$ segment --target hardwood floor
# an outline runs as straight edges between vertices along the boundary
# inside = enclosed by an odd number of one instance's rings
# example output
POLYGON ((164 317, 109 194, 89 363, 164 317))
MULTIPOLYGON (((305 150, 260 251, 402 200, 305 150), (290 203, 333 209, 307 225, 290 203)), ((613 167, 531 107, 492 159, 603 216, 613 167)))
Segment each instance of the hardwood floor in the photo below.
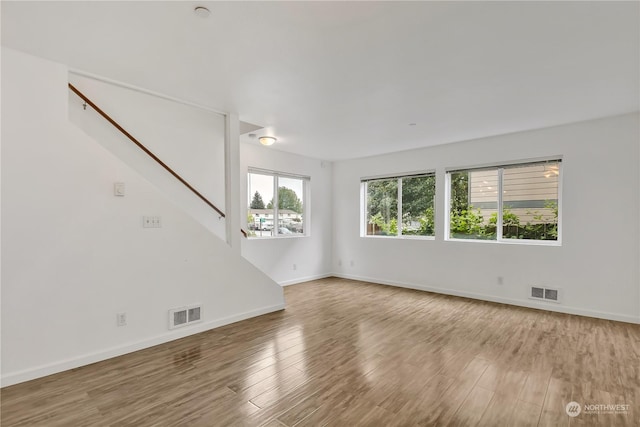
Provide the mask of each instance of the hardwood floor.
POLYGON ((2 426, 255 426, 402 426, 406 425, 499 426, 567 426, 571 425, 640 426, 640 326, 541 311, 334 278, 285 287, 287 309, 96 364, 6 388, 1 391, 2 426), (626 413, 584 413, 570 419, 564 409, 571 400, 583 404, 629 404, 626 413))

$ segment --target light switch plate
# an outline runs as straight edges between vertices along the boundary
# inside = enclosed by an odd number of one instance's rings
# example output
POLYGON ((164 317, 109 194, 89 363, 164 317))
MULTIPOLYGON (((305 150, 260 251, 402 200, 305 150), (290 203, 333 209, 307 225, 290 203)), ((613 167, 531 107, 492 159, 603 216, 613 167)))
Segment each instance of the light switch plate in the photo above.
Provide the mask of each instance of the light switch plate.
POLYGON ((143 216, 143 228, 160 228, 162 227, 161 218, 160 216, 143 216))
POLYGON ((125 194, 125 183, 114 183, 114 195, 117 196, 123 197, 125 194))

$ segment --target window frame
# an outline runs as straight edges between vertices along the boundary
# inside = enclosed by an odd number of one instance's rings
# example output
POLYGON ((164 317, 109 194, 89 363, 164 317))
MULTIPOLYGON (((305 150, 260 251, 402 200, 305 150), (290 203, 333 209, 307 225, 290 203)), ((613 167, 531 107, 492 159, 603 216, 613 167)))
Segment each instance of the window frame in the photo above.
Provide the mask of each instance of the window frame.
POLYGON ((407 178, 434 177, 434 199, 433 206, 435 215, 436 206, 437 184, 437 176, 435 170, 427 170, 421 171, 398 174, 364 177, 360 177, 360 209, 361 213, 360 218, 360 237, 366 238, 383 239, 429 240, 435 240, 437 228, 438 227, 434 226, 434 234, 430 236, 426 235, 402 235, 402 222, 403 210, 402 195, 403 191, 402 186, 402 180, 407 178), (367 202, 368 186, 368 182, 386 180, 392 180, 397 178, 397 221, 398 227, 397 234, 393 235, 371 235, 367 234, 368 217, 368 206, 367 202))
MULTIPOLYGON (((287 239, 311 237, 310 210, 310 196, 311 176, 301 175, 252 167, 248 167, 247 172, 247 200, 251 195, 249 190, 250 180, 250 175, 253 174, 269 176, 273 177, 273 205, 274 229, 278 231, 275 235, 265 236, 248 236, 247 240, 287 239), (278 198, 279 178, 297 179, 302 181, 303 189, 302 200, 303 212, 302 210, 303 233, 279 234, 279 202, 278 198)), ((246 212, 250 213, 250 202, 246 212)))
POLYGON ((562 202, 563 160, 562 156, 554 156, 550 157, 479 166, 447 168, 445 174, 444 239, 445 241, 460 242, 489 243, 524 245, 557 246, 562 246, 562 202), (557 201, 558 217, 557 219, 558 235, 556 240, 518 239, 503 238, 503 211, 504 207, 503 192, 503 175, 505 169, 553 162, 558 162, 558 197, 557 201), (470 239, 464 239, 451 237, 450 229, 451 215, 451 174, 457 172, 463 172, 480 171, 483 170, 496 170, 498 174, 497 220, 496 227, 496 240, 470 239))

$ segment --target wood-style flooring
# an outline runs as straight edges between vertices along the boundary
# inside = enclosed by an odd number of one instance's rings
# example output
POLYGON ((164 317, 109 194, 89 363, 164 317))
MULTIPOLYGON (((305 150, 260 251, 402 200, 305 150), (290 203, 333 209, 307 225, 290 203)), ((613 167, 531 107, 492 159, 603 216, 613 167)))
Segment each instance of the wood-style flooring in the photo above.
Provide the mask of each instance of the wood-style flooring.
POLYGON ((640 325, 635 325, 542 311, 347 280, 331 278, 285 288, 287 309, 81 368, 1 389, 2 426, 270 426, 436 426, 566 426, 573 425, 640 426, 640 325), (564 410, 570 401, 586 404, 622 404, 630 406, 625 413, 583 413, 571 419, 564 410))

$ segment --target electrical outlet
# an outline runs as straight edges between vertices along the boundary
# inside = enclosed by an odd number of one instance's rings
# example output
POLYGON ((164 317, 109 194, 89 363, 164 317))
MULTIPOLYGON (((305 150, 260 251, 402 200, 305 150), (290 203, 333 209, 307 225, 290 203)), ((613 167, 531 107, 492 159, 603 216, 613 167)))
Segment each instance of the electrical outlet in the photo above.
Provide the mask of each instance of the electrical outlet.
POLYGON ((504 277, 502 276, 497 276, 497 284, 499 285, 503 285, 504 283, 504 277))
POLYGON ((350 260, 350 265, 352 268, 355 264, 353 260, 350 260))
POLYGON ((117 313, 117 326, 126 326, 127 324, 127 314, 124 312, 119 312, 121 313, 117 313))
POLYGON ((342 266, 342 260, 340 260, 342 259, 338 260, 338 266, 342 266))
POLYGON ((293 264, 293 269, 294 271, 297 270, 297 265, 295 264, 293 264))

